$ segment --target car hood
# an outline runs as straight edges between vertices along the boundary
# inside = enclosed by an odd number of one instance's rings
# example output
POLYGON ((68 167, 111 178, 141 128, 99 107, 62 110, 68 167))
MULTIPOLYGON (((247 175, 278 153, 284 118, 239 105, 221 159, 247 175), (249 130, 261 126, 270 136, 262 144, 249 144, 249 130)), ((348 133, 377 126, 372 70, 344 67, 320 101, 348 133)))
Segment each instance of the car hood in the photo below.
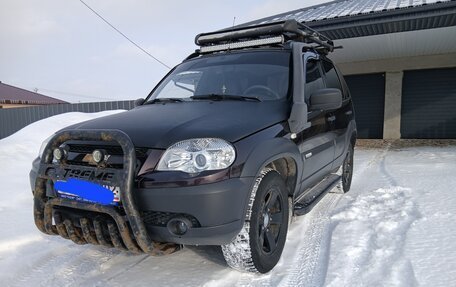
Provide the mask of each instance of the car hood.
POLYGON ((158 103, 140 106, 128 111, 87 121, 67 127, 63 130, 78 129, 115 129, 123 131, 129 136, 136 147, 160 148, 164 149, 176 142, 187 139, 206 137, 222 138, 230 142, 234 142, 272 125, 286 120, 289 113, 288 103, 284 101, 255 102, 241 101, 188 101, 172 103, 158 103))

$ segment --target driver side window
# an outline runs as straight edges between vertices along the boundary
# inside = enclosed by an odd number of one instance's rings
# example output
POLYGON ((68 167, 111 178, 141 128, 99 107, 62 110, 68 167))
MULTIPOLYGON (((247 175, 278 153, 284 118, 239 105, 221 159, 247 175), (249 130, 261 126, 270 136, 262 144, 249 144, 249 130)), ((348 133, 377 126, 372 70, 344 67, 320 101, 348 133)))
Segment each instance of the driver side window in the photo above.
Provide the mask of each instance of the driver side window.
POLYGON ((305 66, 306 70, 305 77, 306 81, 305 82, 305 92, 304 90, 306 102, 308 102, 310 97, 312 93, 320 89, 324 88, 324 83, 323 81, 321 72, 319 62, 318 60, 312 60, 314 59, 307 61, 305 66))

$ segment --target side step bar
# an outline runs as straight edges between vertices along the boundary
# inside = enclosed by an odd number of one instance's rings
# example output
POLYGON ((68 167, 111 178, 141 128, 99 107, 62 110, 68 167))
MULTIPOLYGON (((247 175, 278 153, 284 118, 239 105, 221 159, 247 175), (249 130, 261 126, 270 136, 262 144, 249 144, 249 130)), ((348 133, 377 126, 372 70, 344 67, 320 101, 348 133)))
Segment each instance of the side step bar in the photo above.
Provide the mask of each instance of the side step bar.
POLYGON ((303 197, 294 204, 294 215, 299 216, 303 215, 307 213, 335 186, 340 182, 341 176, 337 174, 331 174, 309 191, 305 194, 308 195, 303 197))

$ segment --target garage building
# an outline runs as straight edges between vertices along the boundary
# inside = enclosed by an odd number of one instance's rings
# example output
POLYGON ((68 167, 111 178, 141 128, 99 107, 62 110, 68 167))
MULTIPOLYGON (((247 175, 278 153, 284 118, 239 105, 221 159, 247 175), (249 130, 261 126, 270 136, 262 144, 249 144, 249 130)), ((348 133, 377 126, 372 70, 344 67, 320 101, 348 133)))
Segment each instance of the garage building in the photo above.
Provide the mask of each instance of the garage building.
POLYGON ((344 46, 330 55, 342 71, 350 88, 354 101, 358 127, 359 138, 412 139, 456 139, 456 0, 338 0, 277 15, 244 24, 249 25, 295 19, 321 32, 335 41, 336 46, 344 46))

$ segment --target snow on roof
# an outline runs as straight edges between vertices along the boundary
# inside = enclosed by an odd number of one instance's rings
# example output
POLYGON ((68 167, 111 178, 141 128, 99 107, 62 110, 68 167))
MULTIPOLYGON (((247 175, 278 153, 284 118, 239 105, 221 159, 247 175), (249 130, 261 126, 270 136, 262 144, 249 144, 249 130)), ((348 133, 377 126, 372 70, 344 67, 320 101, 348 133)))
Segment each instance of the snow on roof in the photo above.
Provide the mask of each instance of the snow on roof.
POLYGON ((67 102, 47 96, 40 94, 9 85, 0 82, 0 104, 63 104, 67 102))
POLYGON ((264 23, 280 21, 291 19, 295 19, 301 22, 308 22, 352 16, 367 14, 384 12, 393 10, 411 8, 426 5, 454 1, 452 0, 338 0, 326 3, 300 9, 262 19, 258 20, 258 23, 264 23))

